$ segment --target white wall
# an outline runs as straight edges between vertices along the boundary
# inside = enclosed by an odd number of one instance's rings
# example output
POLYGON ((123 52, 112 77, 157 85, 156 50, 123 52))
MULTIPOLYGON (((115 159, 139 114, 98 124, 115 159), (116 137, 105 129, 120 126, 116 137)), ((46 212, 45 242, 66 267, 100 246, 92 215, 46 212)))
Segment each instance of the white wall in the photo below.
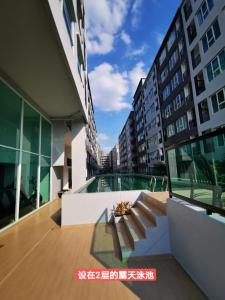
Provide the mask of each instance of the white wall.
POLYGON ((86 135, 85 124, 83 120, 77 120, 72 123, 72 146, 71 150, 72 164, 72 189, 75 190, 79 189, 82 186, 86 183, 87 171, 86 161, 87 157, 86 148, 86 135))
POLYGON ((171 245, 173 254, 186 271, 199 286, 208 297, 212 300, 223 300, 225 296, 225 218, 221 218, 220 221, 215 219, 211 216, 207 215, 205 210, 194 206, 176 198, 168 200, 168 213, 170 232, 171 245))
POLYGON ((65 125, 64 121, 54 121, 52 122, 53 128, 53 145, 52 156, 53 166, 64 166, 65 148, 64 135, 65 137, 65 125))
POLYGON ((99 222, 108 222, 110 219, 113 207, 117 203, 121 201, 127 201, 134 202, 142 197, 141 195, 141 191, 122 191, 122 192, 88 193, 69 193, 63 194, 62 199, 62 226, 66 225, 85 224, 95 224, 99 222), (106 217, 100 220, 100 218, 104 212, 106 217))

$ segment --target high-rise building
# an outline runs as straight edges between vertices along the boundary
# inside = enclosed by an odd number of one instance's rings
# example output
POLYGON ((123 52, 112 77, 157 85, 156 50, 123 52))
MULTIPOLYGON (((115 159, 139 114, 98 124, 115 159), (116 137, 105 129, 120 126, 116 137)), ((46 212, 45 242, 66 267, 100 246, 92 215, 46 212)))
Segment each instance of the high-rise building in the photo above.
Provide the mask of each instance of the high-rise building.
POLYGON ((118 173, 120 169, 120 159, 119 150, 119 146, 117 143, 110 152, 109 155, 110 164, 110 168, 113 173, 118 173))
POLYGON ((86 127, 86 133, 87 137, 86 141, 87 159, 87 179, 91 178, 92 177, 98 173, 99 167, 98 156, 97 135, 96 125, 94 115, 94 110, 89 81, 88 79, 87 89, 87 93, 88 113, 88 121, 86 127))
POLYGON ((120 134, 119 139, 119 145, 120 165, 120 171, 123 172, 136 172, 137 170, 137 158, 136 145, 136 141, 135 124, 134 111, 131 111, 123 128, 120 134))
POLYGON ((166 34, 155 60, 157 71, 160 103, 162 119, 162 124, 164 135, 164 141, 165 147, 187 140, 193 137, 197 136, 197 126, 196 122, 194 100, 192 90, 186 41, 185 39, 183 22, 180 8, 179 8, 166 34))
POLYGON ((54 1, 14 1, 13 6, 11 1, 3 1, 0 12, 1 25, 0 30, 1 41, 0 54, 0 124, 1 128, 0 139, 0 168, 1 184, 0 207, 0 228, 13 223, 57 197, 60 190, 72 188, 76 190, 86 182, 87 173, 86 158, 86 125, 88 121, 87 70, 85 31, 84 4, 82 0, 56 0, 54 1))
POLYGON ((188 55, 190 66, 190 79, 193 89, 194 102, 196 113, 197 126, 199 135, 212 130, 225 124, 225 44, 225 0, 211 0, 195 1, 185 0, 182 5, 182 12, 185 37, 188 51, 188 55))
POLYGON ((144 113, 145 115, 144 106, 144 91, 143 87, 145 80, 144 78, 141 78, 135 93, 134 96, 133 107, 134 111, 135 127, 136 140, 137 162, 137 168, 138 172, 143 173, 147 172, 147 144, 145 136, 145 130, 144 113))
POLYGON ((146 145, 147 159, 147 164, 146 162, 147 170, 145 171, 152 173, 154 172, 154 167, 159 163, 164 163, 164 147, 163 142, 162 123, 160 111, 159 95, 158 91, 157 76, 156 67, 154 63, 151 68, 143 85, 143 114, 145 134, 146 145))

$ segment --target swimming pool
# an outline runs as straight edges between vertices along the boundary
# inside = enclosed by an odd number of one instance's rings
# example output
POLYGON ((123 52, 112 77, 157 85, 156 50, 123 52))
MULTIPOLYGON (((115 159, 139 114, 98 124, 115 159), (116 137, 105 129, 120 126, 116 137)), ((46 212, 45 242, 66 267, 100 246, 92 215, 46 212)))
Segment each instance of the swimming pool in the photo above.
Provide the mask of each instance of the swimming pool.
POLYGON ((133 175, 104 175, 96 177, 93 181, 82 189, 79 193, 85 193, 108 192, 119 191, 138 190, 148 190, 156 192, 165 191, 167 190, 167 178, 162 177, 139 175, 131 174, 133 175))

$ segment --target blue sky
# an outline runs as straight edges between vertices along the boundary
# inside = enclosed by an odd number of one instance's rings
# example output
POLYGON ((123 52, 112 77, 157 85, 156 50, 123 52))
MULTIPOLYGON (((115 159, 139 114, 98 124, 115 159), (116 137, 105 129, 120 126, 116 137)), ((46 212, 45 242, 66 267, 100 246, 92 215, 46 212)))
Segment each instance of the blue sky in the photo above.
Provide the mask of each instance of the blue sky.
POLYGON ((107 152, 118 142, 118 137, 129 113, 132 107, 132 101, 134 92, 141 77, 145 77, 150 67, 157 52, 161 42, 175 13, 181 0, 85 0, 86 10, 87 36, 88 60, 88 67, 90 83, 95 110, 95 116, 98 134, 98 140, 103 149, 107 152))

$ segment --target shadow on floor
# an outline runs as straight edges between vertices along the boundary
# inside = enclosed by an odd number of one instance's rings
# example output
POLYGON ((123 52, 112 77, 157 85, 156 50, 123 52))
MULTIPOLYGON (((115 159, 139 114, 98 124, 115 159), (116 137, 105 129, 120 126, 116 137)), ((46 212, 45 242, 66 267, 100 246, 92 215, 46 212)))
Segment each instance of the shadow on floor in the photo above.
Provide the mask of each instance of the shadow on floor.
POLYGON ((51 218, 58 226, 61 226, 61 209, 60 209, 52 215, 51 218))
POLYGON ((201 291, 179 264, 172 255, 168 257, 168 255, 156 257, 146 257, 135 259, 130 258, 126 261, 121 261, 120 257, 121 257, 118 238, 113 224, 107 224, 103 222, 106 218, 107 210, 105 210, 95 225, 90 252, 105 268, 157 268, 157 282, 123 282, 133 293, 141 299, 164 300, 187 300, 191 299, 200 300, 207 299, 201 291))

